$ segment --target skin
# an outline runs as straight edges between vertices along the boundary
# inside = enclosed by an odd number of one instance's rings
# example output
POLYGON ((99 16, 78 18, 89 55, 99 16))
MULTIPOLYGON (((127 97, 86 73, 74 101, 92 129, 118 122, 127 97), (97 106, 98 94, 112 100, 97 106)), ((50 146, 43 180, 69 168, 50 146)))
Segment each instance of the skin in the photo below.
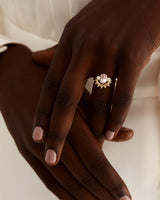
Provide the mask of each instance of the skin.
POLYGON ((132 1, 124 0, 121 1, 117 0, 93 0, 73 18, 67 24, 61 38, 50 68, 43 86, 36 112, 34 123, 34 127, 40 126, 44 135, 47 135, 45 150, 49 149, 53 151, 56 158, 55 165, 59 161, 64 144, 72 124, 77 107, 83 93, 86 82, 88 78, 97 76, 103 73, 107 74, 113 81, 112 85, 106 89, 102 89, 98 88, 94 85, 91 98, 91 106, 89 120, 92 131, 97 135, 104 135, 109 140, 114 139, 125 121, 132 99, 135 87, 140 74, 149 61, 152 54, 160 45, 160 24, 159 26, 160 14, 159 10, 160 4, 160 0, 130 0, 132 1), (116 76, 118 79, 116 87, 114 83, 116 76), (56 142, 54 138, 58 138, 59 142, 56 142))
MULTIPOLYGON (((31 166, 47 187, 50 190, 59 198, 65 200, 79 200, 83 199, 88 200, 113 200, 122 199, 122 197, 131 197, 126 185, 105 157, 101 149, 103 141, 102 140, 98 142, 93 135, 87 124, 87 115, 88 111, 85 106, 90 103, 90 98, 89 93, 85 92, 76 113, 71 130, 65 143, 60 162, 56 166, 51 167, 46 164, 43 157, 46 141, 36 146, 32 139, 32 123, 41 88, 48 70, 48 68, 40 66, 32 62, 32 52, 24 46, 11 44, 13 45, 8 45, 8 50, 4 53, 0 54, 0 109, 10 132, 20 152, 26 160, 31 166)), ((133 135, 133 131, 122 127, 114 141, 124 141, 130 139, 133 135)))

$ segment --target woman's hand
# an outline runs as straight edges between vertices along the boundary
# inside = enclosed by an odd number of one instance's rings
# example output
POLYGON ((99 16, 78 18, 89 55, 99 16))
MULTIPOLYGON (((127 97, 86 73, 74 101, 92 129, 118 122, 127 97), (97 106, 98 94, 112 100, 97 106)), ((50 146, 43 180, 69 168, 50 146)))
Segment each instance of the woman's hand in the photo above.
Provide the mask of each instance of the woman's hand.
MULTIPOLYGON (((51 64, 51 60, 52 62, 53 58, 55 55, 58 45, 54 46, 45 50, 34 52, 32 54, 33 61, 41 66, 49 67, 51 64)), ((91 96, 87 90, 85 89, 83 93, 82 97, 79 103, 79 111, 83 111, 81 113, 87 124, 89 124, 89 120, 91 103, 91 96)), ((125 127, 122 127, 112 141, 114 141, 121 142, 126 141, 132 138, 134 133, 133 134, 133 130, 130 129, 125 127)), ((98 135, 93 132, 94 135, 97 140, 102 147, 102 143, 103 144, 105 137, 104 139, 103 135, 98 135)), ((33 140, 37 142, 40 142, 39 137, 39 135, 34 135, 33 133, 33 140)), ((47 135, 46 136, 47 138, 47 135)))
POLYGON ((159 10, 160 6, 160 0, 140 0, 121 0, 93 0, 79 13, 72 19, 68 23, 65 28, 61 38, 49 71, 43 86, 36 113, 34 125, 34 134, 40 134, 42 140, 47 133, 46 149, 51 148, 54 153, 56 158, 54 164, 58 163, 66 137, 71 127, 75 112, 79 101, 82 95, 86 82, 89 77, 95 77, 104 73, 108 75, 112 80, 111 87, 101 89, 94 85, 92 93, 92 103, 90 115, 90 121, 92 129, 96 135, 101 135, 103 132, 107 140, 111 140, 115 138, 123 123, 127 115, 130 106, 136 83, 141 71, 150 59, 152 52, 159 46, 160 36, 160 14, 159 10), (114 84, 116 76, 119 79, 115 89, 114 84))
MULTIPOLYGON (((40 67, 32 62, 31 51, 23 46, 17 45, 9 45, 9 49, 4 54, 0 55, 0 108, 9 129, 21 153, 29 163, 45 184, 47 187, 61 199, 72 200, 74 199, 79 200, 83 199, 88 200, 104 200, 108 199, 113 200, 122 199, 126 200, 130 195, 126 186, 122 180, 106 159, 99 146, 88 127, 85 121, 87 119, 85 107, 80 106, 76 113, 75 118, 73 122, 73 126, 64 146, 61 159, 58 165, 53 167, 48 166, 44 161, 43 156, 45 145, 45 141, 37 147, 32 140, 31 132, 32 126, 32 121, 34 117, 35 110, 40 92, 40 90, 47 72, 47 68, 40 67)), ((134 133, 130 130, 121 129, 119 132, 117 139, 124 140, 131 138, 134 133)), ((81 102, 81 105, 85 102, 85 106, 90 101, 87 93, 81 102)), ((52 157, 48 157, 49 161, 52 157)))

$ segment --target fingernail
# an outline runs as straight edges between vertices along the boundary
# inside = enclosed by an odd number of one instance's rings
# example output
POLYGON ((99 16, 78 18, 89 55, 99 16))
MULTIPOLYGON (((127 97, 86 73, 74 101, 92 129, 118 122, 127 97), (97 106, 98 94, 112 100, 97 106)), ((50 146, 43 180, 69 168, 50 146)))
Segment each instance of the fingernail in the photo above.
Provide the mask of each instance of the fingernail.
POLYGON ((40 127, 35 127, 33 132, 32 137, 34 141, 41 141, 43 137, 44 132, 42 128, 40 127))
POLYGON ((114 138, 115 132, 109 131, 108 130, 105 134, 105 138, 108 140, 112 140, 114 138))
POLYGON ((124 196, 119 199, 121 200, 129 200, 131 199, 127 196, 124 196))
POLYGON ((47 150, 45 157, 45 159, 46 163, 50 164, 54 164, 56 162, 57 158, 56 152, 54 150, 48 149, 50 150, 47 150))

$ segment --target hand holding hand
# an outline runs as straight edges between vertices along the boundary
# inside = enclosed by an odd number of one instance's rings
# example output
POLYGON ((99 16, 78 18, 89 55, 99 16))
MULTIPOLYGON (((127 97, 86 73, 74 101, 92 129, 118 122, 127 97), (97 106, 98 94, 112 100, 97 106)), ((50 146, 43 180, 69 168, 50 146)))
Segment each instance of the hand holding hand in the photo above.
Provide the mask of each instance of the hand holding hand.
POLYGON ((96 135, 105 135, 106 139, 111 140, 115 138, 123 123, 127 115, 131 102, 137 80, 142 70, 149 60, 154 50, 159 46, 160 40, 160 28, 159 24, 160 16, 159 12, 160 0, 149 1, 151 0, 136 0, 132 1, 124 0, 120 1, 116 0, 103 0, 101 1, 95 0, 90 2, 87 6, 72 19, 68 23, 65 28, 61 38, 49 71, 45 80, 39 101, 35 118, 34 126, 35 128, 34 133, 41 135, 42 140, 47 134, 46 149, 53 149, 56 157, 54 165, 58 163, 67 135, 71 127, 74 116, 79 102, 83 93, 86 82, 89 77, 95 77, 104 73, 108 75, 112 80, 111 86, 106 89, 101 89, 94 85, 92 93, 92 100, 91 110, 89 118, 92 129, 96 135), (115 89, 115 78, 119 78, 115 89))
MULTIPOLYGON (((49 167, 44 161, 43 156, 45 145, 45 141, 37 147, 31 137, 32 122, 34 115, 36 106, 42 85, 48 69, 43 67, 40 67, 32 62, 31 51, 25 47, 20 45, 9 45, 9 50, 0 56, 0 108, 9 129, 21 153, 27 161, 32 167, 47 187, 61 199, 68 200, 80 199, 91 200, 104 200, 108 199, 113 200, 119 199, 126 200, 130 195, 125 184, 107 160, 101 150, 97 142, 93 136, 86 123, 85 120, 87 116, 83 118, 87 112, 85 111, 83 106, 77 110, 73 124, 73 126, 64 146, 64 150, 59 164, 53 167, 49 167)), ((131 138, 133 135, 133 131, 129 130, 120 130, 119 139, 124 140, 131 138)), ((85 106, 89 101, 87 96, 84 101, 81 101, 81 106, 85 100, 85 106)))

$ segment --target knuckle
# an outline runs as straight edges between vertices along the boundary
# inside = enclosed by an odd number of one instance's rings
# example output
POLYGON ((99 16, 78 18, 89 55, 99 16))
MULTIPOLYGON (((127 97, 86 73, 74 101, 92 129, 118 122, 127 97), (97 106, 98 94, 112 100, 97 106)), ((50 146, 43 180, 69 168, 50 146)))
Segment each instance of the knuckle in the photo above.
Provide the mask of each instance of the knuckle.
POLYGON ((65 136, 62 134, 49 133, 48 137, 48 141, 51 141, 49 142, 53 141, 57 143, 58 142, 59 143, 63 143, 65 139, 65 136))
POLYGON ((76 42, 76 46, 77 44, 80 50, 82 48, 91 49, 98 46, 99 44, 99 40, 100 42, 98 35, 97 37, 96 33, 89 33, 89 30, 88 32, 84 31, 81 31, 81 33, 80 31, 78 35, 77 33, 76 42))
POLYGON ((50 77, 47 77, 45 81, 44 88, 44 90, 50 90, 48 91, 52 90, 50 91, 55 91, 59 85, 58 81, 54 78, 50 77))
POLYGON ((57 96, 56 100, 55 105, 56 106, 62 109, 66 109, 74 106, 78 103, 75 103, 75 102, 71 95, 66 91, 61 91, 57 96))
POLYGON ((50 113, 48 113, 44 110, 41 110, 41 109, 37 111, 37 118, 36 122, 37 120, 36 125, 38 125, 44 127, 46 126, 49 119, 50 113))
POLYGON ((76 193, 80 191, 80 189, 79 185, 74 182, 65 182, 61 185, 63 185, 63 187, 69 191, 73 191, 71 192, 75 191, 73 192, 76 193))
POLYGON ((95 186, 95 184, 92 178, 87 174, 85 175, 83 175, 79 177, 79 181, 84 185, 88 187, 93 189, 95 186))
POLYGON ((105 162, 104 161, 103 157, 100 155, 96 155, 98 156, 95 156, 94 160, 91 161, 89 165, 90 170, 95 174, 103 174, 103 173, 107 168, 107 166, 105 162))

